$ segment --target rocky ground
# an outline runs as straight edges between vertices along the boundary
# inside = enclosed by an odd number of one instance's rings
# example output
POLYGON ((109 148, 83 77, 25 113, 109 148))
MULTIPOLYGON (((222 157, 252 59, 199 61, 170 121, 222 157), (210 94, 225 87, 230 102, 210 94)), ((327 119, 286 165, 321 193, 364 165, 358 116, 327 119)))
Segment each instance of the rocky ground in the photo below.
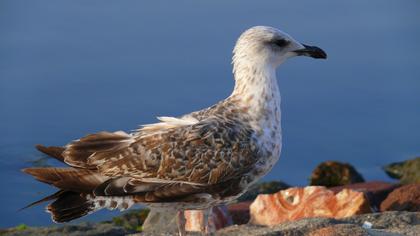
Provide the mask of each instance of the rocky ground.
POLYGON ((416 236, 420 235, 420 212, 386 212, 384 213, 376 213, 360 215, 348 218, 337 220, 329 218, 309 218, 285 223, 271 227, 256 226, 250 225, 231 226, 218 231, 217 235, 224 236, 231 236, 235 235, 248 236, 272 236, 276 235, 283 236, 346 236, 350 235, 355 236, 377 236, 381 235, 386 236, 395 236, 399 235, 416 236))
MULTIPOLYGON (((420 236, 420 157, 400 163, 393 163, 383 168, 392 177, 400 180, 399 184, 374 181, 364 182, 363 178, 350 164, 335 162, 328 162, 322 163, 314 170, 309 183, 330 187, 313 187, 291 188, 285 183, 276 181, 264 183, 252 187, 249 192, 240 198, 240 202, 229 206, 222 206, 213 209, 213 215, 210 220, 214 227, 219 229, 216 234, 222 236, 255 236, 342 236, 380 236, 395 236, 399 235, 420 236), (256 225, 248 222, 261 224, 256 225)), ((84 223, 73 225, 42 227, 31 227, 23 225, 7 229, 0 229, 0 235, 11 236, 47 235, 54 236, 64 235, 111 236, 127 235, 136 236, 163 235, 177 235, 173 233, 156 233, 155 229, 165 232, 177 232, 173 217, 175 213, 150 212, 145 210, 133 210, 114 218, 110 221, 95 223, 84 223), (160 221, 146 220, 147 216, 151 219, 159 219, 160 221)), ((191 211, 186 213, 187 225, 186 229, 193 231, 200 228, 203 216, 201 211, 191 211)), ((201 235, 195 232, 187 235, 201 235)))
POLYGON ((39 236, 43 235, 54 236, 60 236, 64 235, 71 236, 78 236, 82 235, 91 236, 119 236, 132 234, 137 232, 133 230, 128 230, 123 227, 114 225, 113 223, 95 223, 97 224, 89 223, 83 223, 76 225, 71 225, 60 227, 53 226, 51 227, 18 227, 9 229, 1 230, 0 235, 9 236, 39 236))
MULTIPOLYGON (((296 221, 283 223, 272 227, 258 226, 247 224, 229 226, 218 231, 216 235, 225 236, 234 236, 238 235, 245 236, 305 236, 346 236, 350 235, 355 236, 398 236, 403 235, 412 236, 416 236, 420 235, 420 212, 398 212, 394 212, 374 213, 355 216, 338 220, 327 218, 309 218, 296 221)), ((8 236, 45 235, 55 236, 64 235, 74 236, 78 235, 99 236, 117 236, 121 235, 142 236, 147 236, 152 234, 141 233, 137 233, 133 230, 129 230, 109 222, 93 224, 85 223, 77 225, 60 227, 28 228, 23 230, 15 229, 11 229, 0 232, 1 235, 8 236)), ((191 233, 187 235, 200 235, 197 233, 191 233)), ((172 234, 163 234, 167 236, 172 234)))

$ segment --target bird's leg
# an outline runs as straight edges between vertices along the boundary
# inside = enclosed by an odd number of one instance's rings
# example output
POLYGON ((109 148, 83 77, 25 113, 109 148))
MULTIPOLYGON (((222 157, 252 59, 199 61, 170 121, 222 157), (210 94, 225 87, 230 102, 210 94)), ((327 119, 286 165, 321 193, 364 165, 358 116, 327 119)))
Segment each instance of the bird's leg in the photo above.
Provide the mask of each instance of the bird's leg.
POLYGON ((213 235, 215 232, 215 228, 214 223, 211 223, 210 221, 212 214, 212 207, 203 210, 203 223, 201 226, 201 233, 204 235, 213 235))
POLYGON ((209 223, 208 222, 209 216, 208 218, 209 213, 208 215, 208 209, 204 209, 203 211, 202 209, 203 215, 203 217, 202 222, 200 226, 200 232, 203 234, 201 235, 205 235, 207 227, 209 223))
POLYGON ((179 235, 180 236, 186 236, 186 231, 185 229, 186 221, 184 213, 184 210, 179 210, 177 213, 177 218, 176 216, 178 229, 179 235))

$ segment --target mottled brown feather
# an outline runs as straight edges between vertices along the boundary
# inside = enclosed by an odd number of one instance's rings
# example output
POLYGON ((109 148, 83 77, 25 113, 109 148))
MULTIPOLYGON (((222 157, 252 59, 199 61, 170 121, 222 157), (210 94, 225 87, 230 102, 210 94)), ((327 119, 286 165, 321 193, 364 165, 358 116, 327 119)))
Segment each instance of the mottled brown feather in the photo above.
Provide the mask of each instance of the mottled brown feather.
MULTIPOLYGON (((229 178, 233 178, 247 172, 257 160, 257 151, 254 147, 252 137, 252 133, 249 128, 245 126, 233 125, 225 122, 221 119, 214 118, 202 121, 194 125, 181 127, 163 131, 157 135, 141 135, 130 145, 129 152, 112 153, 107 159, 111 160, 117 156, 119 156, 118 160, 109 162, 102 164, 98 162, 98 168, 104 175, 115 176, 127 174, 128 165, 134 167, 129 173, 133 175, 138 175, 144 178, 156 178, 164 180, 181 181, 205 184, 213 184, 225 181, 229 178), (224 171, 214 171, 219 165, 224 171)), ((90 156, 91 163, 95 163, 96 155, 90 156)), ((102 160, 106 153, 97 154, 102 160)))
POLYGON ((86 215, 94 209, 94 203, 87 199, 86 195, 75 192, 70 191, 66 191, 59 196, 56 200, 47 206, 47 210, 51 215, 52 219, 56 222, 67 222, 81 217, 86 215))
POLYGON ((21 170, 24 172, 31 175, 35 178, 40 181, 54 186, 61 189, 74 191, 79 192, 90 193, 95 188, 109 178, 103 176, 98 173, 88 170, 69 168, 57 168, 49 167, 47 168, 28 168, 21 170))
POLYGON ((64 147, 50 146, 47 147, 39 144, 35 146, 39 151, 58 160, 62 162, 64 162, 64 156, 62 155, 65 149, 64 147))
POLYGON ((96 134, 91 134, 86 136, 67 145, 65 150, 63 153, 64 159, 66 163, 74 167, 77 167, 91 169, 96 169, 96 164, 89 164, 88 158, 92 155, 97 152, 108 152, 117 151, 127 147, 127 142, 131 137, 127 134, 123 132, 119 131, 120 132, 109 133, 111 132, 100 132, 96 134))

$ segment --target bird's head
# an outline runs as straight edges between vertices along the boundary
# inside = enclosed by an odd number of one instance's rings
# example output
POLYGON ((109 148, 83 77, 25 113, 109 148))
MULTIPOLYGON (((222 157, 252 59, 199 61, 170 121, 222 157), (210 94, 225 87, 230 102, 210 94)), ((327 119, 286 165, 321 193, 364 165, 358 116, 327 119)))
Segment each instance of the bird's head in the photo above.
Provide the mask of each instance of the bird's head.
POLYGON ((323 50, 317 47, 303 44, 297 41, 287 34, 273 27, 261 26, 255 26, 245 31, 239 38, 235 46, 234 51, 233 64, 243 63, 248 64, 248 63, 255 64, 261 63, 270 65, 275 68, 287 59, 296 56, 307 56, 317 58, 326 59, 327 55, 323 50))

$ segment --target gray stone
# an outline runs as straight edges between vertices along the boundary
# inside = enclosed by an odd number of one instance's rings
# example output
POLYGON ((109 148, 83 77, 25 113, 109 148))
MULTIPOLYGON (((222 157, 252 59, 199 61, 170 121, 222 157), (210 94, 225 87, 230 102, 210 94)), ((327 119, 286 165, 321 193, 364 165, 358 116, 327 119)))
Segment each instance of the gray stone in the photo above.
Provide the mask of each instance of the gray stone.
POLYGON ((404 161, 405 162, 400 162, 392 163, 388 165, 383 167, 384 171, 392 178, 399 179, 402 184, 419 183, 420 183, 420 157, 418 157, 413 159, 404 161))

